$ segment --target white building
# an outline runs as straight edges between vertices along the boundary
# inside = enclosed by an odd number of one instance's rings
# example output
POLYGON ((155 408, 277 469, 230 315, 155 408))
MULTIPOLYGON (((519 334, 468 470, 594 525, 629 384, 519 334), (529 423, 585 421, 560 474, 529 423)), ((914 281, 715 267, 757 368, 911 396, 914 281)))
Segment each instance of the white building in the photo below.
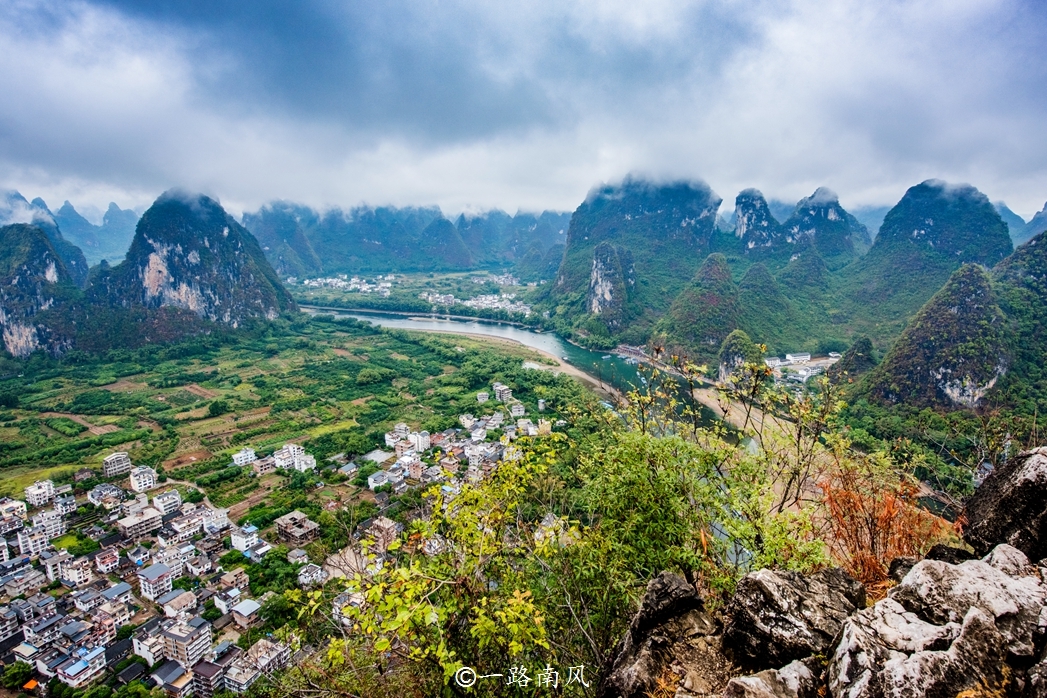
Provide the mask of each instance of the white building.
POLYGON ((431 440, 429 432, 425 431, 418 432, 413 432, 409 435, 408 439, 413 446, 416 452, 421 453, 427 450, 431 447, 431 440))
POLYGON ((409 426, 405 423, 399 423, 394 426, 393 432, 400 436, 402 440, 407 438, 410 432, 409 426))
POLYGON ((522 417, 526 414, 526 410, 523 403, 518 402, 511 405, 510 410, 511 416, 515 418, 522 417))
POLYGON ((297 444, 289 443, 273 453, 276 468, 281 469, 292 469, 301 472, 315 469, 316 465, 315 457, 306 453, 303 447, 297 444))
POLYGON ((388 475, 386 471, 379 470, 368 476, 367 483, 368 481, 368 487, 371 491, 375 491, 378 488, 386 484, 389 484, 388 475))
POLYGON ((103 472, 106 477, 113 477, 127 473, 132 469, 133 465, 126 452, 116 452, 103 459, 103 472))
POLYGON ((255 545, 259 542, 258 533, 258 529, 251 524, 247 524, 242 527, 234 526, 231 530, 231 544, 233 548, 241 552, 244 552, 255 545))
POLYGON ((245 447, 238 452, 232 455, 233 465, 240 466, 248 465, 258 459, 253 448, 245 447))
POLYGON ((485 391, 481 391, 477 393, 477 402, 482 404, 489 400, 489 393, 485 391))
POLYGON ((33 527, 42 527, 49 540, 60 537, 66 533, 66 524, 61 514, 53 509, 48 509, 34 515, 32 518, 33 527))
POLYGON ((502 402, 506 402, 512 399, 512 390, 507 386, 499 382, 495 382, 492 387, 494 393, 495 399, 502 402))
POLYGON ((51 501, 55 495, 55 489, 52 480, 44 480, 42 481, 37 481, 24 489, 25 499, 28 504, 32 507, 42 507, 51 501))
POLYGON ((25 502, 7 497, 4 497, 0 499, 0 517, 15 517, 24 520, 27 518, 27 513, 28 509, 25 502))
POLYGON ((17 541, 20 554, 35 557, 50 546, 50 540, 47 535, 45 527, 35 527, 24 528, 17 533, 17 541))
POLYGON ((145 492, 157 486, 157 472, 150 467, 144 466, 132 468, 130 475, 130 486, 136 492, 145 492))
POLYGON ((162 515, 166 516, 179 510, 182 504, 182 499, 180 493, 177 489, 172 489, 153 496, 152 500, 154 508, 160 511, 162 515))
POLYGON ((800 363, 808 363, 811 359, 811 354, 807 353, 802 353, 790 354, 786 353, 786 361, 793 364, 800 363))
POLYGON ((138 572, 138 577, 140 588, 140 595, 147 600, 154 601, 172 590, 174 577, 171 569, 167 565, 156 563, 138 572))

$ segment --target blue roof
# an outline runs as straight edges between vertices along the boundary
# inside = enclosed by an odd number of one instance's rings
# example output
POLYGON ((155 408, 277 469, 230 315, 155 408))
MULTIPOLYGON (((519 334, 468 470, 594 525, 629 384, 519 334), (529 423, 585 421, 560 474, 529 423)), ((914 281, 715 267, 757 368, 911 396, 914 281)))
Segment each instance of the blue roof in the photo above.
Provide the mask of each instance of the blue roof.
POLYGON ((120 582, 112 587, 101 592, 101 595, 108 600, 112 600, 117 598, 122 595, 130 592, 133 588, 126 582, 120 582))

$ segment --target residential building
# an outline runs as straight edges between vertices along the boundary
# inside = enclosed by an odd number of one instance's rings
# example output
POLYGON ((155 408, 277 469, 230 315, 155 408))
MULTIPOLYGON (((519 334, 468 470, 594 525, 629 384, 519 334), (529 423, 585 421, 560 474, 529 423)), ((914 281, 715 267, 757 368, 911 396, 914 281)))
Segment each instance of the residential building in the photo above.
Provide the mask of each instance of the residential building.
POLYGON ((154 601, 165 594, 171 591, 174 578, 172 571, 166 564, 156 563, 138 572, 138 578, 141 596, 147 600, 154 601))
POLYGON ((249 523, 241 527, 235 526, 231 527, 231 544, 233 549, 243 552, 245 552, 259 542, 257 527, 249 523))
POLYGON ((130 472, 133 466, 127 452, 116 452, 103 459, 103 472, 105 477, 109 478, 118 476, 130 472))
POLYGON ((255 474, 260 477, 275 472, 276 468, 276 464, 275 459, 271 456, 266 456, 255 461, 251 464, 255 474))
POLYGON ((409 441, 403 440, 395 443, 394 447, 394 451, 397 457, 401 457, 406 454, 414 452, 414 445, 409 441))
POLYGON ((128 603, 132 598, 132 594, 133 590, 130 584, 126 582, 120 582, 101 592, 104 599, 110 603, 128 603))
POLYGON ((88 584, 94 579, 93 568, 91 561, 84 557, 70 560, 61 564, 61 581, 67 586, 72 588, 76 588, 84 586, 88 584))
POLYGON ((203 527, 205 531, 210 534, 214 534, 229 528, 230 524, 228 516, 228 509, 220 508, 201 507, 199 510, 203 519, 203 527))
POLYGON ((52 480, 44 480, 42 481, 36 481, 31 485, 24 489, 25 499, 29 506, 34 507, 40 507, 44 506, 54 498, 55 490, 52 480))
POLYGON ((397 423, 394 427, 393 432, 398 435, 402 439, 406 439, 410 432, 409 426, 405 423, 397 423))
POLYGON ((176 618, 185 613, 189 613, 197 608, 198 604, 196 596, 193 592, 179 589, 173 589, 157 599, 156 603, 163 608, 165 615, 170 618, 176 618))
POLYGON ((147 466, 140 466, 132 469, 129 476, 131 489, 140 493, 153 489, 157 486, 157 474, 155 470, 147 466))
POLYGON ((161 687, 168 698, 187 698, 191 695, 194 684, 192 672, 187 669, 178 661, 170 660, 165 663, 151 675, 156 684, 161 687))
POLYGON ((260 621, 259 611, 261 606, 255 599, 247 599, 242 601, 231 609, 234 620, 238 626, 245 629, 251 627, 260 621))
POLYGON ((195 698, 212 698, 216 693, 225 689, 225 680, 226 668, 206 660, 202 660, 192 667, 193 694, 195 698))
POLYGON ((163 640, 161 636, 161 619, 155 617, 135 630, 132 640, 133 653, 147 660, 150 666, 156 665, 163 657, 163 640))
POLYGON ((27 507, 26 502, 6 497, 0 498, 0 517, 12 517, 19 518, 23 520, 27 519, 27 507))
POLYGON ((322 585, 326 580, 328 576, 321 566, 311 563, 306 565, 299 571, 298 578, 299 586, 308 587, 315 585, 322 585))
POLYGON ((49 539, 57 538, 63 535, 66 531, 66 525, 62 515, 54 509, 48 509, 35 514, 32 518, 33 527, 42 527, 49 539))
POLYGON ((245 447, 233 455, 232 458, 234 465, 238 466, 242 466, 250 464, 256 461, 257 457, 253 448, 245 447))
POLYGON ((101 483, 88 492, 88 501, 97 506, 102 506, 108 510, 112 510, 120 505, 126 494, 124 490, 110 483, 101 483))
POLYGON ((96 472, 88 468, 80 468, 74 475, 74 482, 78 483, 95 478, 96 472))
POLYGON ((380 487, 388 483, 388 476, 386 471, 379 470, 367 477, 368 489, 374 491, 380 487))
POLYGON ((233 693, 238 695, 246 693, 250 688, 262 675, 258 669, 239 658, 232 663, 225 673, 224 681, 225 689, 233 693))
POLYGON ((49 549, 41 552, 39 558, 39 562, 46 574, 49 581, 52 582, 60 580, 62 564, 74 560, 73 556, 65 550, 59 550, 49 549))
POLYGON ((34 527, 24 528, 17 533, 17 543, 21 554, 36 557, 43 551, 50 547, 50 539, 47 534, 46 528, 42 526, 32 526, 34 527))
POLYGON ((512 417, 522 417, 526 414, 526 410, 523 404, 519 402, 515 402, 510 407, 510 413, 512 417))
POLYGON ((101 676, 106 667, 105 646, 98 646, 90 649, 84 647, 78 648, 70 658, 70 662, 60 665, 57 672, 57 679, 73 688, 81 688, 101 676))
POLYGON ((390 519, 381 515, 375 519, 371 527, 371 532, 375 539, 377 549, 381 552, 385 552, 391 542, 397 538, 398 532, 398 525, 390 519))
POLYGON ((74 513, 77 508, 76 500, 74 495, 69 493, 58 496, 56 496, 54 500, 54 510, 60 515, 66 515, 74 513))
POLYGON ((180 492, 176 489, 172 489, 156 495, 152 498, 153 507, 159 511, 164 516, 178 511, 182 505, 182 500, 180 492))
POLYGON ((141 545, 139 545, 125 553, 129 561, 136 566, 142 566, 152 558, 152 554, 150 550, 141 545))
POLYGON ((87 613, 99 606, 105 601, 97 589, 91 588, 76 591, 69 595, 73 600, 75 607, 83 613, 87 613))
POLYGON ((477 402, 481 404, 486 403, 489 399, 489 392, 481 391, 476 394, 477 402))
POLYGON ((4 641, 20 632, 20 625, 17 613, 9 606, 0 606, 0 642, 4 641))
POLYGON ((163 527, 162 515, 159 511, 151 507, 146 507, 140 511, 117 521, 117 527, 127 539, 139 539, 163 527))
POLYGON ((408 439, 414 447, 416 452, 421 453, 428 450, 431 446, 431 440, 429 432, 425 431, 418 432, 413 432, 409 435, 408 439))
POLYGON ((316 468, 316 460, 312 455, 305 453, 304 448, 297 444, 289 443, 273 453, 273 458, 275 463, 275 467, 281 469, 292 469, 300 472, 304 472, 316 468))
POLYGON ((34 567, 25 567, 3 578, 3 589, 9 599, 13 599, 17 596, 23 596, 42 589, 47 585, 47 576, 41 571, 34 567))
POLYGON ((164 647, 163 651, 166 658, 177 661, 184 666, 192 666, 205 657, 211 648, 212 634, 211 624, 199 616, 186 620, 179 620, 165 629, 161 633, 164 647))
POLYGON ((546 400, 544 399, 538 399, 537 403, 537 408, 538 412, 544 412, 546 408, 546 400))
POLYGON ((109 547, 102 550, 96 555, 94 561, 96 567, 101 574, 107 574, 117 569, 120 563, 120 557, 117 549, 113 547, 109 547))
POLYGON ((309 560, 308 555, 304 549, 296 548, 289 551, 287 557, 288 562, 292 564, 308 564, 309 560))
POLYGON ((296 546, 301 546, 319 537, 319 524, 309 519, 303 512, 296 510, 274 520, 280 538, 296 546))
POLYGON ((792 354, 786 353, 786 362, 794 364, 800 363, 800 364, 809 362, 811 359, 811 353, 798 353, 792 354))
POLYGON ((54 615, 58 612, 56 600, 51 595, 36 593, 26 599, 18 598, 11 601, 11 608, 15 613, 20 623, 28 623, 36 620, 54 615))
POLYGON ((512 399, 512 390, 507 386, 499 382, 495 382, 492 387, 495 399, 501 402, 506 402, 512 399))
POLYGON ((26 642, 39 649, 45 649, 57 640, 61 634, 59 629, 66 623, 66 617, 58 613, 23 625, 23 630, 26 642))
POLYGON ((247 573, 241 568, 236 568, 226 572, 220 577, 219 581, 222 586, 235 588, 242 591, 248 589, 249 585, 249 579, 247 573))

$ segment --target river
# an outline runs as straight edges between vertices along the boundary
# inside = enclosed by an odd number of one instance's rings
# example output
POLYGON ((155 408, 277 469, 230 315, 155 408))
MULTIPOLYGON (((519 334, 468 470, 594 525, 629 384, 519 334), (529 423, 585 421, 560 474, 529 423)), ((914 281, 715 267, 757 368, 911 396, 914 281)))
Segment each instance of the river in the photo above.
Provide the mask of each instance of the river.
POLYGON ((533 331, 520 326, 484 320, 446 319, 442 317, 387 313, 375 311, 340 310, 335 308, 312 306, 301 306, 303 311, 315 314, 327 314, 339 317, 350 317, 383 327, 412 330, 489 336, 514 341, 526 346, 558 357, 589 376, 593 381, 621 392, 629 391, 640 382, 637 366, 616 355, 583 348, 566 341, 554 333, 533 331))

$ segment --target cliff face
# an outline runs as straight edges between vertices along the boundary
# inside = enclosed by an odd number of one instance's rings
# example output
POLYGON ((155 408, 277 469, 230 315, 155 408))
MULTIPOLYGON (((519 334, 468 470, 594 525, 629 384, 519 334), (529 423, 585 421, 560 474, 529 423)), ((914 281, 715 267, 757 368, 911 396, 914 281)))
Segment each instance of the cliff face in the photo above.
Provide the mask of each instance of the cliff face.
POLYGON ((634 272, 630 252, 625 248, 618 248, 605 242, 595 248, 586 301, 586 312, 598 317, 612 333, 621 330, 627 311, 626 306, 629 291, 635 283, 634 272))
POLYGON ((251 318, 274 319, 281 311, 295 308, 294 302, 281 284, 254 237, 223 210, 219 204, 206 196, 167 192, 159 198, 140 220, 134 240, 123 263, 100 275, 91 290, 94 299, 121 308, 143 307, 149 309, 172 307, 187 310, 202 318, 236 327, 251 318))
POLYGON ((972 264, 964 266, 954 273, 946 285, 924 306, 905 330, 877 369, 869 375, 868 392, 871 397, 885 403, 921 406, 976 407, 1010 366, 1010 357, 1006 347, 1003 314, 998 306, 988 275, 981 267, 972 264))
POLYGON ((746 189, 739 193, 735 201, 735 234, 741 241, 747 254, 757 254, 778 246, 783 236, 782 225, 773 217, 766 200, 761 192, 755 189, 746 189))
POLYGON ((15 224, 0 228, 0 328, 4 349, 14 356, 24 357, 41 348, 56 352, 68 346, 70 339, 50 329, 42 316, 73 299, 78 293, 65 264, 44 231, 35 225, 15 224))

